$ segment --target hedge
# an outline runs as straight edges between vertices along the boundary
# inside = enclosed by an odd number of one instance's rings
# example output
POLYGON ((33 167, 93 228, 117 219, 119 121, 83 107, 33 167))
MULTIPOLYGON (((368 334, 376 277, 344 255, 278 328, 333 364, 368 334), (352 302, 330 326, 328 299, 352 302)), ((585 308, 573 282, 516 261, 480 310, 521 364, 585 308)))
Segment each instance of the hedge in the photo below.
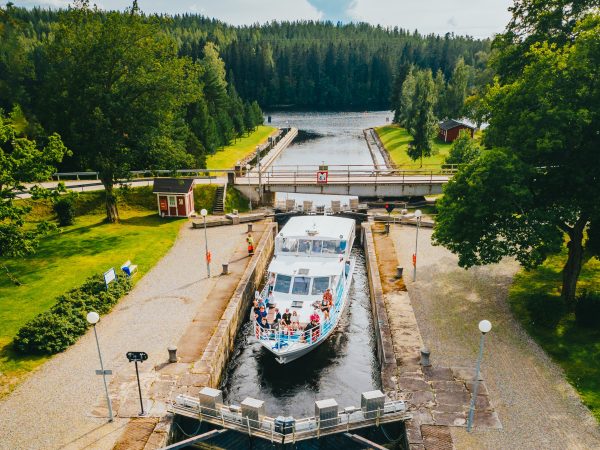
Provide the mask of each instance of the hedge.
POLYGON ((585 291, 578 297, 575 308, 576 321, 578 325, 591 328, 600 328, 600 292, 591 292, 585 291))
POLYGON ((89 278, 79 287, 71 290, 57 298, 55 303, 49 311, 40 314, 23 326, 19 331, 13 342, 16 350, 23 354, 35 354, 50 355, 64 351, 85 333, 89 325, 86 318, 88 312, 95 311, 99 314, 106 314, 131 288, 131 281, 125 275, 117 275, 117 280, 109 285, 108 291, 104 282, 103 274, 99 274, 89 278))

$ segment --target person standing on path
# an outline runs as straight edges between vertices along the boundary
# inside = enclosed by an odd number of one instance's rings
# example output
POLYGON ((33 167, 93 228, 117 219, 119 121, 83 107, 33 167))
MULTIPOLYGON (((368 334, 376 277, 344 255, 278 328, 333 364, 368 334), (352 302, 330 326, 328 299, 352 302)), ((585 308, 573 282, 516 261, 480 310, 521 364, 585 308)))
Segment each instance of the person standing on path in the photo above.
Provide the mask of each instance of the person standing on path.
POLYGON ((254 241, 251 233, 248 233, 246 240, 247 244, 248 255, 251 256, 254 254, 254 241))

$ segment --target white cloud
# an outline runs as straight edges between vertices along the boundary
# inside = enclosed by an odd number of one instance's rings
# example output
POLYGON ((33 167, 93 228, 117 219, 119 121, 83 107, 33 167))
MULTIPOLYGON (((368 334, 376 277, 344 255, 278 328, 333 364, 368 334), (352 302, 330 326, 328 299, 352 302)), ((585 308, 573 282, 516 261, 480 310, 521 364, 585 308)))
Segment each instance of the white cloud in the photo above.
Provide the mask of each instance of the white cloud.
POLYGON ((421 0, 417 2, 413 0, 354 0, 348 10, 348 15, 355 21, 362 21, 385 26, 397 26, 411 31, 415 29, 424 34, 434 33, 442 35, 447 32, 478 37, 489 37, 493 34, 503 31, 510 18, 507 8, 512 4, 512 0, 421 0))

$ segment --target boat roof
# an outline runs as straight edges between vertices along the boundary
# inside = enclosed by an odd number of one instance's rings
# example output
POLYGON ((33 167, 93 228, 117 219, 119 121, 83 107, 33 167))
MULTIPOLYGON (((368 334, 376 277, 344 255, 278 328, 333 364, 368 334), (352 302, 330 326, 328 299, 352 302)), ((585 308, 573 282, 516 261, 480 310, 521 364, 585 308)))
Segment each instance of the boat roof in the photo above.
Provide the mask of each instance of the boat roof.
POLYGON ((326 258, 320 258, 300 259, 293 256, 276 256, 268 267, 270 272, 287 275, 307 276, 309 277, 339 275, 341 272, 341 267, 344 263, 338 259, 326 258), (303 272, 307 269, 307 273, 303 272))
POLYGON ((352 219, 328 216, 302 216, 298 217, 292 217, 280 231, 279 236, 284 237, 307 237, 316 239, 320 238, 335 239, 346 239, 351 235, 352 229, 355 225, 355 221, 352 219), (317 234, 313 235, 308 233, 309 230, 317 230, 317 234))

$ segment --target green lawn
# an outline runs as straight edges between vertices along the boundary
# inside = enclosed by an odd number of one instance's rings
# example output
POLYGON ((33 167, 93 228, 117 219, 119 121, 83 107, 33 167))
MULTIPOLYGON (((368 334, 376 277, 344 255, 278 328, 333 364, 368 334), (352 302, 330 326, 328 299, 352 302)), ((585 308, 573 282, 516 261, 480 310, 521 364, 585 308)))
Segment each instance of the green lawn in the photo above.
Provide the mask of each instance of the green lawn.
MULTIPOLYGON (((541 346, 563 369, 569 382, 575 387, 584 402, 600 422, 600 330, 577 326, 574 313, 568 313, 563 317, 555 328, 551 329, 538 325, 525 306, 527 299, 531 296, 540 296, 544 298, 560 296, 561 271, 566 259, 566 250, 559 255, 553 256, 537 269, 518 273, 510 290, 510 301, 513 312, 530 334, 541 346)), ((600 262, 596 257, 587 261, 581 272, 578 289, 600 290, 600 262)))
MULTIPOLYGON (((409 143, 412 139, 406 129, 395 125, 386 125, 375 129, 385 147, 389 153, 392 159, 399 169, 419 169, 421 165, 421 160, 413 161, 409 158, 406 152, 409 143)), ((452 144, 443 142, 436 138, 434 141, 435 154, 430 157, 423 158, 423 169, 439 169, 444 162, 452 144)))
MULTIPOLYGON (((111 267, 119 270, 121 264, 129 259, 138 266, 139 273, 133 279, 138 281, 170 249, 184 220, 161 220, 155 211, 132 204, 120 206, 121 224, 108 224, 103 222, 104 216, 98 209, 100 194, 91 193, 80 197, 78 210, 85 210, 86 206, 94 211, 76 218, 76 223, 44 239, 35 254, 24 259, 0 258, 0 265, 5 265, 22 282, 23 286, 15 286, 6 276, 3 268, 0 274, 0 396, 7 393, 24 375, 44 362, 48 357, 23 357, 12 352, 10 345, 12 339, 23 324, 51 306, 57 296, 80 284, 90 275, 105 271, 111 267)), ((46 208, 42 205, 33 211, 33 217, 39 218, 46 208)), ((145 197, 137 194, 129 196, 145 197)))
POLYGON ((275 131, 275 127, 265 126, 258 126, 256 130, 247 136, 238 139, 232 144, 223 148, 207 158, 206 167, 210 169, 232 169, 236 163, 255 151, 256 151, 256 146, 267 141, 268 137, 275 131))

